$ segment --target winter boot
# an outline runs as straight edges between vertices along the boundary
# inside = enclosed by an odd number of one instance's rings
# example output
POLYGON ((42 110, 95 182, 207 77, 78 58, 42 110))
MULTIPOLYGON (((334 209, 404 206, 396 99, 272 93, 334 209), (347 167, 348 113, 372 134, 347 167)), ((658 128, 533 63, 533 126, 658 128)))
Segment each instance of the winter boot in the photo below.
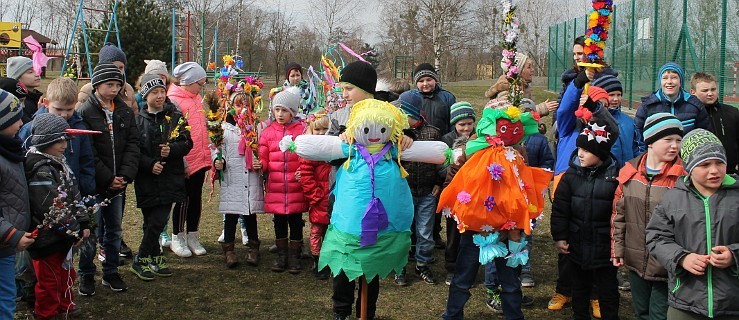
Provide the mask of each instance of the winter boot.
POLYGON ((237 257, 234 250, 234 244, 235 243, 232 242, 228 243, 221 243, 221 246, 223 250, 225 258, 226 266, 227 268, 231 268, 235 267, 238 263, 237 257))
POLYGON ((248 248, 247 257, 246 255, 246 260, 248 264, 253 266, 257 266, 260 258, 259 248, 260 246, 260 241, 258 240, 249 240, 247 244, 248 248))
POLYGON ((319 256, 315 255, 313 257, 313 264, 312 271, 314 272, 314 276, 319 280, 324 280, 328 279, 330 274, 330 270, 328 267, 324 267, 324 268, 319 270, 318 261, 319 263, 319 256))
POLYGON ((290 242, 289 267, 289 273, 294 274, 299 274, 301 271, 301 266, 300 261, 302 254, 302 246, 303 242, 299 241, 291 240, 290 242))
POLYGON ((287 268, 288 262, 288 241, 287 237, 282 239, 275 239, 275 243, 277 247, 277 257, 271 268, 272 272, 283 272, 287 268))

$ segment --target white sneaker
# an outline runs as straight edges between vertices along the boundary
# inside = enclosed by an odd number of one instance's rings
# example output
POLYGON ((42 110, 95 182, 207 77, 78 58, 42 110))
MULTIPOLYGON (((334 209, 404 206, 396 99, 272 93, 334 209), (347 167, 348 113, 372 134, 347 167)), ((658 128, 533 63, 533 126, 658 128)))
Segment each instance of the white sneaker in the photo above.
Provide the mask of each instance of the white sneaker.
POLYGON ((187 234, 187 246, 193 254, 198 256, 207 254, 205 249, 200 243, 198 239, 198 232, 190 232, 188 233, 187 234))
POLYGON ((180 234, 172 234, 172 241, 170 247, 173 252, 177 255, 184 258, 192 256, 192 253, 188 247, 187 242, 186 235, 182 233, 180 234))
POLYGON ((242 240, 243 245, 247 245, 248 243, 248 236, 246 230, 246 228, 242 227, 241 226, 242 240))
POLYGON ((160 235, 159 239, 159 243, 160 247, 164 247, 169 248, 171 244, 172 240, 168 234, 167 232, 162 232, 160 235))
POLYGON ((219 237, 217 241, 217 242, 221 243, 225 243, 225 231, 222 230, 222 232, 219 237))

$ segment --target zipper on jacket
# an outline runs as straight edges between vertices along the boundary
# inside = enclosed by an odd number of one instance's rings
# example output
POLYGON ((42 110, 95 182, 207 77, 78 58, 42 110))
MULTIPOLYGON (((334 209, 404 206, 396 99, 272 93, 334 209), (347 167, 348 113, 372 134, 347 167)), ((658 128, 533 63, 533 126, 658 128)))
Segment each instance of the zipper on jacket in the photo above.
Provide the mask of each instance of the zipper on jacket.
MULTIPOLYGON (((649 208, 649 201, 651 190, 652 184, 654 179, 654 175, 653 177, 649 179, 647 186, 645 200, 645 213, 644 217, 645 221, 645 226, 648 224, 649 220, 646 213, 648 212, 649 208)), ((644 276, 645 274, 646 277, 646 272, 648 267, 649 255, 649 251, 645 249, 644 260, 644 268, 642 271, 644 276)), ((678 290, 676 286, 675 291, 678 290)), ((678 285, 679 287, 679 283, 678 281, 678 285)))
POLYGON ((677 292, 681 285, 680 278, 679 278, 676 273, 676 282, 674 287, 671 293, 675 294, 677 292))
MULTIPOLYGON (((706 239, 707 253, 710 254, 712 246, 711 220, 709 202, 710 197, 701 197, 703 201, 705 218, 706 232, 706 239)), ((708 265, 706 270, 707 276, 707 285, 708 295, 707 299, 708 305, 708 318, 714 318, 713 305, 713 300, 712 277, 712 266, 708 265)))
MULTIPOLYGON (((283 169, 284 191, 284 209, 286 214, 288 214, 288 200, 287 169, 287 152, 283 152, 284 161, 283 162, 283 169)), ((282 124, 283 128, 283 131, 282 136, 284 137, 286 133, 286 126, 282 124)))

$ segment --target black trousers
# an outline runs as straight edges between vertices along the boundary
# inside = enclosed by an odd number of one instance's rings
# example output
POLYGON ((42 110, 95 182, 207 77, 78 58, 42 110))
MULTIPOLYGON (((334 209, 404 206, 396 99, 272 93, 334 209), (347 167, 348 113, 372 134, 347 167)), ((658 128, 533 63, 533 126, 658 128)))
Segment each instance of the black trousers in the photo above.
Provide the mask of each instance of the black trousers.
POLYGON ((576 277, 572 277, 572 306, 574 319, 579 320, 584 319, 591 320, 590 308, 591 292, 594 290, 593 285, 595 285, 598 296, 602 320, 619 320, 618 312, 620 296, 618 290, 618 285, 617 276, 618 268, 612 266, 585 270, 578 264, 570 262, 570 269, 576 277))
POLYGON ((452 218, 444 218, 446 221, 446 233, 447 239, 445 253, 445 267, 448 273, 454 273, 455 271, 456 262, 458 253, 461 234, 457 228, 457 222, 452 218))
POLYGON ((299 241, 303 239, 303 227, 305 223, 302 217, 302 213, 295 213, 293 214, 275 214, 273 220, 275 232, 275 239, 283 239, 288 237, 288 226, 289 228, 289 239, 295 241, 299 241))
MULTIPOLYGON (((338 314, 344 317, 352 315, 352 304, 355 303, 354 293, 357 286, 358 286, 356 301, 356 315, 358 318, 361 314, 361 300, 362 290, 361 281, 350 281, 343 271, 333 279, 333 293, 332 298, 334 306, 333 309, 334 313, 338 314)), ((379 294, 379 276, 376 276, 372 281, 368 282, 368 290, 367 315, 369 319, 375 319, 376 307, 379 294)))
POLYGON ((202 190, 207 170, 204 168, 194 173, 187 178, 185 184, 186 192, 187 196, 184 202, 176 204, 172 214, 173 234, 178 234, 184 231, 190 232, 194 232, 198 231, 199 224, 202 210, 202 190), (185 231, 185 224, 187 225, 185 231))
POLYGON ((141 208, 143 215, 143 235, 141 243, 139 247, 139 251, 138 255, 142 257, 153 256, 158 256, 162 254, 158 243, 159 235, 163 232, 164 228, 168 221, 169 215, 172 208, 171 202, 170 204, 155 206, 153 207, 141 208))
MULTIPOLYGON (((242 216, 238 214, 226 214, 224 224, 224 243, 231 243, 235 241, 235 235, 239 218, 242 216)), ((243 215, 246 223, 246 231, 249 241, 259 241, 258 234, 257 221, 257 217, 255 213, 250 215, 243 215)))
MULTIPOLYGON (((573 274, 575 274, 571 267, 571 263, 568 255, 564 254, 558 254, 558 279, 557 277, 555 292, 563 295, 569 297, 573 296, 572 289, 573 291, 573 274)), ((590 299, 594 300, 598 299, 597 283, 593 282, 593 287, 590 294, 590 299)))

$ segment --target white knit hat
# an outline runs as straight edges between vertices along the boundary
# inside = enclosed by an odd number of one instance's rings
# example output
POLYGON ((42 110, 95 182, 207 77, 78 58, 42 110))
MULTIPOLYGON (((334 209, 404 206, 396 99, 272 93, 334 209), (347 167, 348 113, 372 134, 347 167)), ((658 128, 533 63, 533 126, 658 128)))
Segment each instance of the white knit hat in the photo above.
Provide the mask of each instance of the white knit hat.
POLYGON ((277 93, 274 97, 273 96, 271 110, 278 106, 289 109, 293 116, 297 114, 300 104, 301 97, 297 94, 288 89, 287 89, 277 93))

